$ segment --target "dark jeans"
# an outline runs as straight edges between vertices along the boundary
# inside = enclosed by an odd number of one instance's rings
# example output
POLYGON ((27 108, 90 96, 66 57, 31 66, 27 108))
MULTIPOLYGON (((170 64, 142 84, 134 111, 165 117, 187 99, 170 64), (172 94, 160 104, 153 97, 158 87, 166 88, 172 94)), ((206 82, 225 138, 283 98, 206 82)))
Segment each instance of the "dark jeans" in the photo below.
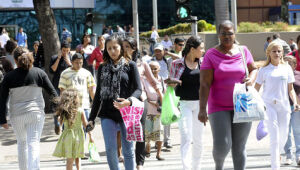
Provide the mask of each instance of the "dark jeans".
MULTIPOLYGON (((51 110, 54 114, 54 125, 57 127, 59 127, 60 123, 59 125, 58 116, 57 118, 55 111, 56 113, 56 108, 54 107, 57 107, 52 104, 51 106, 51 110)), ((55 88, 56 91, 59 97, 60 94, 60 89, 59 88, 55 88)))
POLYGON ((231 148, 234 170, 244 170, 246 165, 246 151, 245 147, 251 128, 252 123, 233 123, 233 111, 221 111, 210 114, 208 117, 211 127, 213 138, 213 156, 215 164, 215 170, 223 170, 224 161, 231 148))
POLYGON ((145 158, 145 121, 147 113, 147 105, 145 100, 144 102, 144 111, 142 117, 140 121, 142 125, 143 131, 143 140, 144 142, 136 142, 136 152, 135 150, 136 158, 136 164, 139 165, 144 165, 145 158))

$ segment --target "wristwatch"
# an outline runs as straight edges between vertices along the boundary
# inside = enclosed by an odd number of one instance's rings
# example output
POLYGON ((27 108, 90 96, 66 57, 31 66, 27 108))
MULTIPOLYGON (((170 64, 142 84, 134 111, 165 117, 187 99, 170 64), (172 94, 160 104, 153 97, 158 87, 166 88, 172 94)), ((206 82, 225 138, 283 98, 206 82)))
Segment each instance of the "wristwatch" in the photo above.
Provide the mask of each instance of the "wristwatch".
POLYGON ((130 97, 126 99, 130 101, 130 105, 128 106, 132 106, 132 100, 130 97))

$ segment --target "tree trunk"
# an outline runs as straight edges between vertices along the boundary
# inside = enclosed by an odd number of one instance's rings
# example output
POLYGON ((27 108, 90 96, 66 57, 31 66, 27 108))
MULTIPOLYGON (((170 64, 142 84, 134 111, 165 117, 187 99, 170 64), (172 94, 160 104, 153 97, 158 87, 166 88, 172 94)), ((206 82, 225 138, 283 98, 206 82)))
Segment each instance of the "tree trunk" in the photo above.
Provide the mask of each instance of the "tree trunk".
POLYGON ((218 28, 219 24, 223 21, 225 20, 229 20, 229 9, 228 0, 214 0, 215 10, 215 17, 217 33, 219 33, 218 28))
POLYGON ((284 22, 289 23, 289 19, 288 8, 288 0, 281 0, 281 20, 284 22))
MULTIPOLYGON (((49 67, 51 56, 56 55, 60 49, 60 44, 55 17, 53 11, 50 6, 50 1, 48 0, 33 0, 34 8, 39 25, 39 32, 41 36, 43 44, 44 53, 45 65, 45 70, 48 75, 49 75, 49 67)), ((49 111, 49 97, 48 97, 44 95, 46 106, 46 112, 49 111)))

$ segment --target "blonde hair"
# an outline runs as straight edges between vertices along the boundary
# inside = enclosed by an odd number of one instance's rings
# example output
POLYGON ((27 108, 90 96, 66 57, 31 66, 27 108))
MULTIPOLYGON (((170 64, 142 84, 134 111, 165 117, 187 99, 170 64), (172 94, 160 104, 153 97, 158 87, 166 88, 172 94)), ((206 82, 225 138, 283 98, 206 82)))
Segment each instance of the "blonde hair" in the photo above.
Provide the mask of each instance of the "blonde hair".
POLYGON ((75 123, 75 119, 80 105, 79 94, 78 90, 74 89, 65 89, 61 94, 61 96, 58 102, 59 102, 58 105, 56 114, 60 117, 60 123, 62 124, 64 119, 66 119, 68 122, 69 126, 71 126, 75 123))
POLYGON ((270 64, 271 63, 271 59, 270 54, 273 47, 278 47, 282 49, 282 56, 280 58, 280 64, 284 64, 285 63, 283 59, 283 46, 281 45, 282 44, 276 41, 272 41, 268 46, 266 50, 266 55, 267 59, 265 63, 264 63, 262 67, 264 67, 270 64))

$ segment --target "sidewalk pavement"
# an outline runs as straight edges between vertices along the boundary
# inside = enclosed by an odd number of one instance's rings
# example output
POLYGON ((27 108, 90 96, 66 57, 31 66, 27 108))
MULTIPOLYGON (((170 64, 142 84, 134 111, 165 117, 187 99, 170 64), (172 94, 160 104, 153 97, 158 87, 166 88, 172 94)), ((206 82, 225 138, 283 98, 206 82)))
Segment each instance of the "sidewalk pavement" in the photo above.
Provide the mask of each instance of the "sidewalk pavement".
MULTIPOLYGON (((65 169, 65 160, 60 158, 53 157, 52 154, 59 136, 54 134, 54 129, 53 118, 51 114, 47 114, 46 117, 43 133, 41 139, 41 170, 61 170, 65 169)), ((182 167, 180 156, 180 137, 177 122, 171 126, 171 135, 173 146, 171 150, 164 149, 161 156, 167 160, 163 161, 157 161, 155 157, 156 151, 152 149, 151 157, 146 159, 144 167, 145 170, 180 170, 182 167)), ((247 161, 247 169, 260 170, 267 170, 271 169, 270 165, 269 144, 268 136, 262 140, 258 142, 255 135, 256 129, 258 122, 253 122, 252 128, 247 145, 248 156, 247 161)), ((18 169, 17 150, 16 138, 13 132, 12 128, 5 130, 1 127, 0 132, 0 143, 1 141, 0 150, 1 151, 0 158, 0 170, 13 170, 18 169)), ((82 160, 82 169, 87 170, 100 169, 105 170, 109 170, 106 159, 104 144, 101 128, 99 124, 99 120, 97 118, 97 124, 92 133, 94 137, 96 145, 101 156, 101 163, 92 163, 87 160, 82 160)), ((205 129, 204 138, 204 143, 202 165, 202 170, 214 170, 214 162, 212 156, 212 138, 209 123, 205 129)), ((230 154, 229 154, 225 162, 225 170, 233 170, 232 160, 230 154)), ((287 166, 282 164, 281 170, 295 170, 300 168, 294 161, 293 165, 287 166)), ((120 163, 121 170, 125 167, 120 163)), ((283 157, 282 162, 286 161, 283 157)), ((85 146, 87 149, 87 141, 85 146)))

